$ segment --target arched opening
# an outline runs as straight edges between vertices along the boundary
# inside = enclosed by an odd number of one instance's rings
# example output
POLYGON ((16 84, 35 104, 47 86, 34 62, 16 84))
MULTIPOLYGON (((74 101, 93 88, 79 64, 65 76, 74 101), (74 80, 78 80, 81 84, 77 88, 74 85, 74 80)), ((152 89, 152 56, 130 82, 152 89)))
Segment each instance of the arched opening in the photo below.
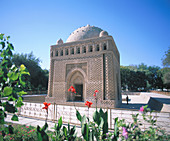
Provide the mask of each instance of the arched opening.
POLYGON ((74 48, 71 49, 71 54, 74 54, 74 48))
POLYGON ((84 45, 83 49, 83 53, 86 53, 86 47, 84 45))
POLYGON ((99 51, 100 49, 98 44, 96 47, 96 51, 99 51))
POLYGON ((78 47, 77 50, 77 54, 80 54, 80 47, 78 47))
POLYGON ((60 55, 61 56, 63 56, 63 50, 61 50, 60 55))
POLYGON ((53 57, 53 52, 51 52, 51 57, 53 57))
POLYGON ((85 83, 84 77, 82 73, 81 72, 77 70, 78 71, 73 71, 75 72, 71 73, 67 81, 67 88, 70 88, 68 87, 73 86, 76 90, 76 94, 73 95, 75 96, 70 95, 70 92, 68 92, 67 97, 67 101, 82 101, 84 100, 83 96, 84 98, 85 83))
POLYGON ((68 49, 65 50, 65 55, 68 55, 68 49))
POLYGON ((105 42, 103 45, 103 50, 107 50, 107 46, 105 42))
POLYGON ((89 48, 89 52, 93 52, 93 47, 91 45, 89 48))
POLYGON ((56 51, 55 54, 55 56, 58 56, 58 51, 56 51))

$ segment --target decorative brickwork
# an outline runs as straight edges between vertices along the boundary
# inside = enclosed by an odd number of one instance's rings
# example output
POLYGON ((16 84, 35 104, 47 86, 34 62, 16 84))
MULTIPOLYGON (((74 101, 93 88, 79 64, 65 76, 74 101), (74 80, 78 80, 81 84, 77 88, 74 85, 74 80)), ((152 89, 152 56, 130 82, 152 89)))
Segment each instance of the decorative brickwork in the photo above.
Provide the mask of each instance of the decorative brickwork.
MULTIPOLYGON (((120 70, 119 53, 112 37, 102 33, 100 37, 96 37, 97 35, 95 32, 95 37, 96 38, 91 38, 83 40, 80 40, 72 42, 64 43, 61 41, 56 45, 51 46, 51 58, 49 80, 49 86, 48 95, 46 98, 46 102, 55 102, 58 104, 62 103, 63 104, 70 105, 72 100, 69 91, 68 93, 68 88, 72 85, 77 88, 77 92, 75 95, 74 101, 76 101, 76 105, 82 105, 82 102, 87 100, 95 102, 93 95, 96 89, 99 91, 98 96, 98 100, 102 107, 117 107, 121 103, 120 86, 120 70)), ((76 40, 76 37, 70 37, 69 41, 72 39, 76 40)), ((89 38, 94 34, 91 31, 89 38)), ((95 28, 91 28, 94 30, 95 31, 95 28)), ((98 28, 97 31, 98 34, 98 28)))

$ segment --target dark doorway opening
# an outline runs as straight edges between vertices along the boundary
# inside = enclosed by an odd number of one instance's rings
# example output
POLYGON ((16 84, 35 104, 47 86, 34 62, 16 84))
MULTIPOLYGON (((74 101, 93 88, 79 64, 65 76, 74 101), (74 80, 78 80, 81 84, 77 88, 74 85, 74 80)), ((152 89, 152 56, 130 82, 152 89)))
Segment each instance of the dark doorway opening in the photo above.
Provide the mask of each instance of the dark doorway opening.
POLYGON ((75 97, 75 101, 83 101, 83 84, 75 84, 76 93, 75 97))

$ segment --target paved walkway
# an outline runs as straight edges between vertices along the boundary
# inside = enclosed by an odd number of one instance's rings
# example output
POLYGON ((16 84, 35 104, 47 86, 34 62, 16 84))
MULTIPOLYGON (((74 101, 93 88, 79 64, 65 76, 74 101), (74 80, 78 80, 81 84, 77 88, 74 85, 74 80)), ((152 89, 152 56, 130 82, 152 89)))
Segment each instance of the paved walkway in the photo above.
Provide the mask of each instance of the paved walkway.
MULTIPOLYGON (((19 116, 19 121, 13 121, 11 120, 12 114, 8 114, 6 119, 4 120, 7 122, 9 122, 22 125, 31 126, 37 127, 38 124, 40 127, 43 127, 45 123, 45 120, 41 119, 27 117, 19 116)), ((54 128, 55 124, 54 122, 50 121, 46 122, 48 123, 48 130, 53 131, 55 130, 51 128, 54 128)), ((81 134, 81 127, 77 125, 76 126, 76 130, 78 134, 79 137, 81 134)), ((63 124, 63 125, 67 127, 67 124, 63 124)), ((71 127, 74 125, 70 125, 71 127)))
POLYGON ((163 112, 170 112, 170 96, 162 95, 163 94, 149 93, 144 92, 139 95, 128 95, 129 99, 128 106, 126 101, 125 98, 126 100, 126 95, 122 95, 122 99, 125 99, 122 102, 122 106, 121 104, 120 108, 135 109, 139 109, 141 106, 148 105, 154 110, 160 111, 163 112))

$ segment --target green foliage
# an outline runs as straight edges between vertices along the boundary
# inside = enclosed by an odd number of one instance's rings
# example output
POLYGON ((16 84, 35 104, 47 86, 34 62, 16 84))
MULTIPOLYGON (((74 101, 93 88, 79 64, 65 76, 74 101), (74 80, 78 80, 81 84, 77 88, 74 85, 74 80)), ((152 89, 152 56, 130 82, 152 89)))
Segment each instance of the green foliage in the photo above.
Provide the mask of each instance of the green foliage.
POLYGON ((107 111, 105 112, 100 108, 99 112, 98 110, 97 112, 97 108, 93 115, 93 122, 91 122, 90 123, 89 118, 87 118, 84 114, 83 118, 80 114, 79 111, 76 111, 76 114, 77 118, 81 123, 81 130, 83 138, 87 141, 94 140, 94 136, 96 139, 97 140, 102 140, 106 139, 106 133, 108 133, 108 123, 107 119, 108 119, 107 115, 107 111))
POLYGON ((12 118, 10 119, 14 121, 19 121, 18 118, 18 116, 14 114, 12 118))
POLYGON ((71 129, 70 126, 69 122, 67 128, 64 126, 63 127, 62 118, 61 116, 59 120, 58 119, 58 123, 56 126, 56 123, 53 129, 55 129, 54 134, 51 134, 51 137, 52 141, 59 141, 64 140, 71 141, 75 141, 77 137, 76 129, 74 125, 71 129))
POLYGON ((39 125, 37 127, 37 135, 38 141, 49 141, 49 138, 46 132, 47 128, 48 128, 48 124, 46 122, 45 124, 41 129, 39 125))
POLYGON ((137 66, 120 66, 121 82, 122 88, 123 90, 127 90, 127 89, 131 91, 146 91, 150 89, 157 89, 159 88, 164 89, 162 88, 166 86, 163 83, 162 74, 160 70, 160 67, 154 66, 148 66, 142 63, 143 64, 141 64, 137 66))
POLYGON ((133 140, 140 140, 144 141, 151 140, 155 141, 158 140, 158 141, 163 140, 168 140, 170 139, 170 135, 166 135, 168 134, 158 126, 156 126, 156 120, 154 116, 152 116, 152 111, 146 106, 143 107, 144 111, 141 114, 146 125, 146 123, 151 126, 147 127, 149 128, 145 128, 145 130, 141 130, 142 125, 143 127, 143 123, 140 119, 139 121, 139 114, 133 115, 132 114, 133 122, 131 123, 126 123, 124 119, 123 120, 119 120, 118 123, 119 132, 122 132, 121 139, 122 140, 126 140, 125 136, 124 135, 122 130, 121 129, 122 127, 126 128, 128 136, 128 139, 126 139, 130 141, 133 140))
POLYGON ((38 90, 36 89, 40 90, 43 89, 47 90, 48 82, 48 73, 50 73, 46 69, 44 70, 41 68, 39 63, 41 62, 39 58, 36 58, 33 54, 33 52, 32 52, 28 54, 14 54, 12 59, 12 63, 13 61, 18 67, 22 64, 24 64, 30 73, 30 76, 25 77, 25 80, 27 80, 27 89, 38 90))
POLYGON ((162 79, 165 86, 165 88, 170 89, 170 46, 167 52, 166 50, 164 57, 162 59, 162 63, 164 67, 164 68, 160 70, 160 73, 162 73, 162 79))
POLYGON ((112 139, 113 141, 117 141, 119 138, 119 133, 118 122, 118 118, 119 117, 115 118, 114 127, 114 135, 112 139))
POLYGON ((4 89, 3 95, 5 96, 9 96, 12 92, 13 88, 11 87, 6 86, 4 89))
POLYGON ((17 68, 11 61, 13 54, 14 47, 9 41, 10 36, 5 37, 4 34, 0 34, 0 43, 1 47, 0 52, 0 106, 4 107, 2 108, 0 108, 0 124, 4 124, 4 119, 6 115, 6 112, 12 113, 14 114, 11 120, 17 121, 18 119, 17 115, 15 115, 15 112, 17 112, 17 107, 21 107, 23 105, 22 100, 22 94, 18 95, 17 94, 22 92, 22 90, 25 86, 24 77, 25 75, 29 75, 29 73, 26 69, 24 65, 21 65, 21 66, 17 68), (9 97, 7 101, 3 102, 1 101, 1 97, 9 97), (9 102, 12 101, 14 102, 9 102))
POLYGON ((12 125, 14 126, 8 125, 0 125, 0 141, 2 140, 7 141, 12 141, 10 140, 19 141, 38 141, 35 127, 28 126, 22 125, 12 125))
POLYGON ((169 48, 165 53, 164 57, 162 59, 162 63, 164 67, 170 67, 170 46, 169 48))

